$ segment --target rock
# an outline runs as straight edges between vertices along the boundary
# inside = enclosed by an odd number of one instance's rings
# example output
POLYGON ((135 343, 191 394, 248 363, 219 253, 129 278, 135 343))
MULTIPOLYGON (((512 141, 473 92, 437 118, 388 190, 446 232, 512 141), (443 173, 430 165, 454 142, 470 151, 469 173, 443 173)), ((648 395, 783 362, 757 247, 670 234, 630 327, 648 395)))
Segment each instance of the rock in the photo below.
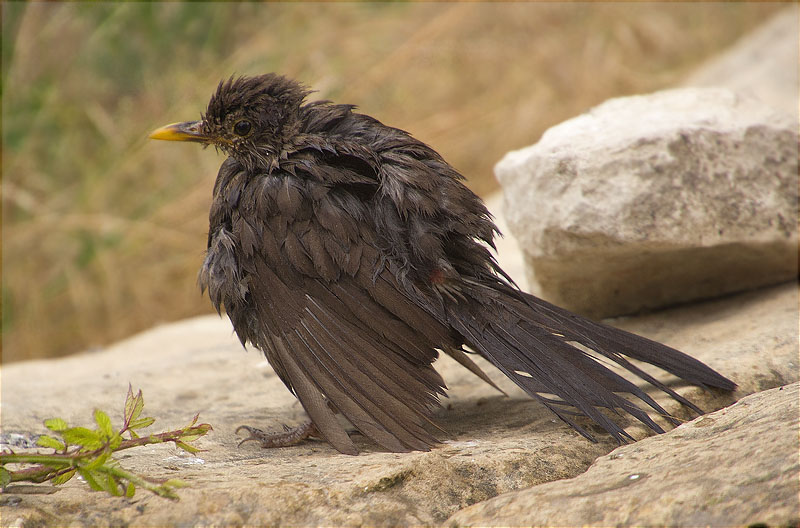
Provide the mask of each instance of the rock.
POLYGON ((795 383, 746 397, 729 408, 709 414, 666 434, 621 447, 601 458, 585 473, 576 478, 539 485, 526 490, 508 493, 460 511, 446 522, 446 526, 495 526, 500 525, 559 526, 638 526, 797 526, 800 522, 798 443, 798 417, 799 385, 795 383))
POLYGON ((614 99, 548 130, 535 146, 508 153, 494 168, 504 190, 507 222, 524 251, 532 292, 554 303, 594 317, 631 313, 783 282, 797 277, 798 133, 793 120, 758 101, 719 88, 684 88, 647 95, 614 99))
MULTIPOLYGON (((436 363, 451 390, 435 420, 450 434, 447 442, 427 453, 383 454, 360 437, 354 437, 363 454, 356 457, 341 455, 322 442, 310 442, 291 448, 264 450, 250 443, 237 448, 236 426, 244 423, 271 429, 303 420, 303 411, 255 349, 243 352, 226 319, 203 317, 156 328, 101 351, 54 360, 25 362, 2 366, 2 424, 4 433, 44 433, 43 419, 60 415, 74 425, 90 426, 93 408, 107 409, 118 426, 128 382, 144 390, 145 414, 158 419, 150 431, 158 432, 182 427, 196 412, 215 429, 198 443, 205 451, 189 457, 168 444, 128 450, 119 458, 123 467, 152 477, 184 479, 190 487, 178 491, 182 501, 175 503, 139 491, 132 500, 89 492, 85 484, 75 480, 55 489, 48 486, 10 486, 0 497, 2 525, 136 526, 197 525, 436 525, 464 508, 504 493, 580 475, 597 459, 617 447, 609 437, 596 431, 600 442, 592 445, 538 404, 525 397, 511 382, 484 361, 478 363, 510 397, 506 398, 446 357, 436 363)), ((742 395, 798 380, 797 285, 787 285, 648 315, 617 320, 613 323, 684 350, 736 381, 741 388, 734 396, 684 386, 675 388, 707 411, 720 408, 742 395)), ((695 418, 689 411, 656 394, 656 400, 682 419, 695 418)), ((737 430, 763 449, 760 425, 750 433, 746 427, 737 430)), ((683 426, 672 432, 671 455, 679 454, 683 426)), ((743 475, 753 468, 748 460, 735 456, 726 462, 739 467, 743 475)), ((650 434, 630 421, 625 429, 638 439, 650 434)), ((751 511, 742 503, 731 511, 751 511)), ((767 479, 760 484, 769 490, 773 482, 767 479)), ((750 490, 761 489, 755 479, 750 490)))
POLYGON ((525 262, 523 254, 516 239, 511 232, 505 219, 504 208, 504 200, 502 191, 497 191, 485 199, 486 206, 494 215, 494 221, 502 236, 495 237, 495 243, 497 250, 497 259, 501 268, 513 278, 517 285, 524 291, 529 291, 529 288, 526 276, 525 262))
POLYGON ((793 5, 781 11, 769 21, 743 38, 728 50, 719 56, 713 58, 690 75, 683 84, 687 86, 722 86, 742 94, 755 96, 772 107, 798 119, 798 92, 800 85, 797 65, 800 61, 798 46, 798 36, 800 29, 798 6, 793 5))

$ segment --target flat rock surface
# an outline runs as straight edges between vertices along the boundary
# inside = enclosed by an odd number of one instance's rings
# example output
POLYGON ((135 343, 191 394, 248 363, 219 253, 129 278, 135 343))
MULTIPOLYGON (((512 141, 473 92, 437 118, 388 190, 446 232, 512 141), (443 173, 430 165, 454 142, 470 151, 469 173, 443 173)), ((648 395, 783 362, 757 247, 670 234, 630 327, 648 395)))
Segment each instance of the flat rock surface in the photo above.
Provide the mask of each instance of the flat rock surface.
MULTIPOLYGON (((301 408, 255 350, 243 352, 226 319, 203 317, 153 329, 102 351, 55 360, 13 364, 2 368, 2 423, 4 432, 43 433, 42 420, 59 415, 74 425, 90 425, 93 408, 108 410, 118 425, 128 383, 144 390, 145 414, 157 418, 154 433, 181 427, 196 413, 215 430, 198 442, 204 451, 193 457, 165 444, 127 451, 119 457, 123 467, 157 478, 181 478, 191 485, 178 491, 182 501, 174 503, 140 491, 132 500, 89 492, 85 484, 74 480, 54 490, 47 485, 10 487, 0 498, 3 525, 37 524, 83 526, 244 525, 399 525, 440 524, 463 508, 510 491, 577 476, 618 445, 596 430, 600 443, 588 442, 539 405, 523 396, 505 377, 482 361, 481 365, 510 396, 505 398, 446 357, 436 362, 451 390, 435 420, 451 435, 444 444, 427 453, 396 454, 380 452, 361 438, 354 439, 364 454, 357 457, 342 455, 320 441, 289 448, 264 450, 250 443, 237 448, 235 429, 240 423, 275 429, 282 423, 296 424, 304 418, 301 408)), ((708 411, 723 407, 742 395, 797 381, 797 285, 786 285, 613 323, 685 350, 739 383, 737 395, 705 392, 691 386, 677 389, 708 411)), ((694 419, 691 413, 659 397, 660 402, 682 419, 694 419)), ((637 439, 648 435, 643 428, 631 423, 627 429, 637 439)), ((746 460, 733 459, 745 471, 751 470, 746 460)))
POLYGON ((799 385, 795 383, 744 398, 732 406, 705 416, 666 434, 621 447, 602 457, 579 477, 536 486, 522 491, 508 493, 462 510, 447 521, 446 526, 561 525, 581 526, 592 525, 607 526, 630 525, 659 526, 729 526, 761 524, 765 526, 797 526, 800 522, 800 464, 798 460, 798 417, 799 385))

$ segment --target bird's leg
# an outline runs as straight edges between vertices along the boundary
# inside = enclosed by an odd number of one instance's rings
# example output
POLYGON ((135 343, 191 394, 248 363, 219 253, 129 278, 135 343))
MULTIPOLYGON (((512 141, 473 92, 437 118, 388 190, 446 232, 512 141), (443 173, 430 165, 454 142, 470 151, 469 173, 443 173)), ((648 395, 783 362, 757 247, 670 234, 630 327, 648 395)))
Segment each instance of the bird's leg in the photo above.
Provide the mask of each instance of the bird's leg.
POLYGON ((319 433, 311 420, 308 420, 295 427, 283 426, 284 432, 266 432, 256 428, 244 425, 240 426, 236 429, 236 433, 243 429, 247 431, 250 436, 242 440, 239 444, 239 446, 248 441, 256 441, 260 443, 262 448, 271 448, 293 446, 312 436, 319 436, 319 433))

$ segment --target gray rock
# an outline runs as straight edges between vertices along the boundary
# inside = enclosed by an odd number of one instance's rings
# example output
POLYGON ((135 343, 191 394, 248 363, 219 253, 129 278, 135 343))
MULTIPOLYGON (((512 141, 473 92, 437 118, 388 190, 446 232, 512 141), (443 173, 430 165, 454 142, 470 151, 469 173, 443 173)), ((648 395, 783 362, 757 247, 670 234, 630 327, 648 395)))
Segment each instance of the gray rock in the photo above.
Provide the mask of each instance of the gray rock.
POLYGON ((684 88, 643 96, 613 99, 576 118, 549 129, 535 146, 507 154, 497 165, 495 171, 504 189, 506 220, 525 253, 532 292, 568 309, 597 317, 631 313, 791 280, 797 276, 798 131, 791 119, 756 100, 721 89, 684 88))
POLYGON ((798 383, 745 397, 731 407, 709 414, 666 434, 619 448, 598 460, 587 472, 573 479, 544 484, 520 491, 508 493, 460 511, 446 522, 447 526, 495 526, 499 525, 556 526, 743 526, 761 523, 766 526, 797 526, 800 521, 800 465, 798 461, 798 403, 800 395, 798 383))
POLYGON ((518 286, 524 291, 529 291, 529 286, 527 280, 524 256, 506 221, 504 211, 504 200, 502 191, 496 191, 485 199, 486 206, 494 215, 494 221, 502 236, 495 237, 495 245, 497 249, 497 259, 501 268, 512 277, 518 286))
MULTIPOLYGON (((182 501, 175 503, 140 492, 132 501, 90 492, 85 485, 74 480, 54 490, 48 486, 10 486, 0 497, 2 525, 136 526, 253 525, 438 525, 463 508, 507 492, 581 475, 596 459, 618 447, 608 436, 598 432, 599 443, 591 444, 537 403, 525 397, 509 380, 482 360, 478 363, 510 397, 506 399, 447 357, 436 363, 451 390, 435 420, 450 433, 447 443, 427 453, 382 453, 357 436, 355 440, 363 454, 357 457, 343 456, 322 442, 310 442, 291 448, 263 450, 250 443, 238 448, 235 428, 242 423, 276 430, 281 423, 295 424, 303 418, 303 411, 255 349, 243 352, 226 319, 203 317, 156 328, 101 351, 54 360, 17 363, 2 366, 2 426, 5 433, 44 433, 43 419, 60 415, 74 425, 90 426, 93 408, 106 409, 118 425, 128 381, 144 390, 146 415, 158 418, 150 431, 157 432, 183 427, 197 411, 201 421, 211 423, 215 430, 198 442, 205 451, 189 457, 168 444, 125 451, 119 459, 124 467, 155 478, 181 478, 191 486, 178 491, 182 501)), ((798 287, 792 284, 643 316, 616 320, 614 324, 683 349, 739 383, 740 390, 732 396, 674 384, 674 378, 659 376, 706 410, 715 410, 746 394, 798 380, 797 325, 798 287)), ((656 400, 681 419, 693 419, 692 413, 657 394, 656 400)), ((760 427, 740 429, 741 441, 762 446, 760 427)), ((683 426, 673 431, 669 454, 681 457, 683 426)), ((728 461, 746 475, 753 468, 749 461, 734 456, 728 461)), ((650 433, 630 421, 625 429, 637 439, 650 433)), ((752 473, 752 490, 758 490, 760 473, 752 473)), ((732 511, 751 511, 743 503, 732 511)))

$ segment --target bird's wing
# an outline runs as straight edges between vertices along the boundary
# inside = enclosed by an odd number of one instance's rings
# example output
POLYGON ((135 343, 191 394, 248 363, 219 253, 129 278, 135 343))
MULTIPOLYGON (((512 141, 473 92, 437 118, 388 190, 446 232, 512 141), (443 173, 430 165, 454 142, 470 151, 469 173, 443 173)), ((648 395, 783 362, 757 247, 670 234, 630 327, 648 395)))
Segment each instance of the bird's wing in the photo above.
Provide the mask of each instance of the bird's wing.
MULTIPOLYGON (((246 276, 248 304, 256 314, 249 324, 249 339, 262 349, 278 374, 299 399, 322 435, 339 451, 353 455, 358 452, 334 414, 340 411, 357 429, 383 447, 394 452, 426 450, 437 441, 431 432, 430 412, 444 392, 444 382, 431 365, 438 355, 435 346, 449 342, 448 330, 403 294, 363 230, 337 203, 328 203, 323 195, 316 196, 314 214, 304 213, 293 192, 307 193, 308 188, 280 189, 276 197, 275 216, 246 218, 247 203, 232 218, 232 236, 241 246, 240 265, 246 276)), ((292 178, 284 178, 276 185, 293 186, 292 178)))

